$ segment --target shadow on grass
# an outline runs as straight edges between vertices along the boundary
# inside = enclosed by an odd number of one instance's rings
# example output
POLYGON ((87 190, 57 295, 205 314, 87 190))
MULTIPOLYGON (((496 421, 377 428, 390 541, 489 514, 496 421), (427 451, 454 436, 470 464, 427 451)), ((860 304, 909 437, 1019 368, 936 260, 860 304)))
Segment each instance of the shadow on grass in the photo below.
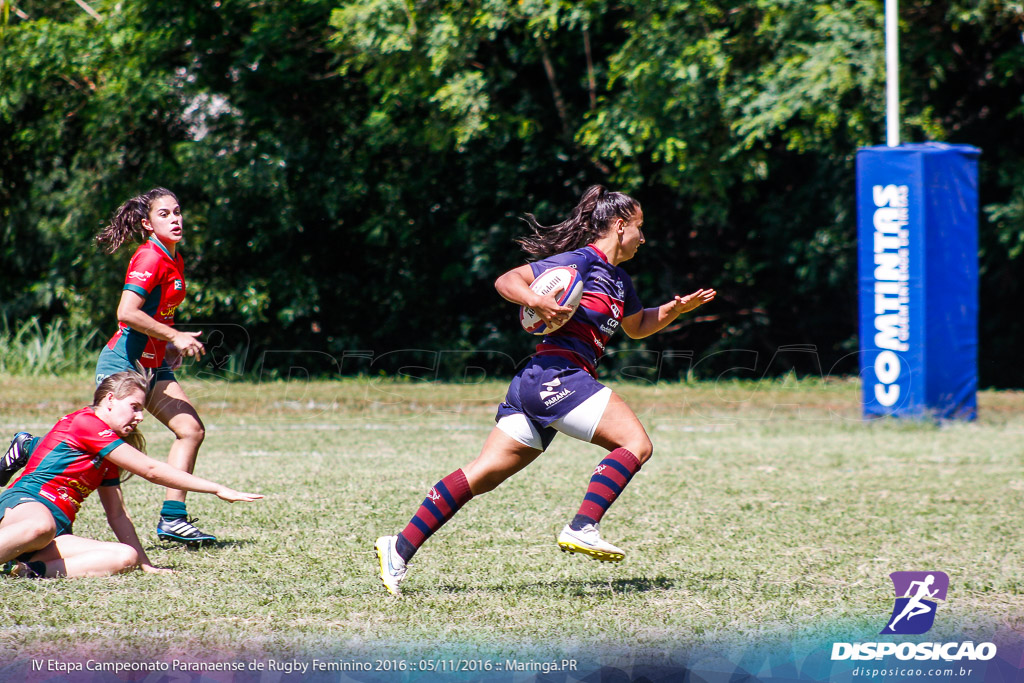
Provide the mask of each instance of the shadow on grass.
POLYGON ((436 591, 444 593, 460 593, 478 590, 496 593, 518 594, 526 592, 581 596, 599 594, 621 594, 625 595, 667 590, 676 587, 676 580, 662 576, 651 578, 643 577, 614 579, 605 581, 597 580, 564 580, 537 582, 510 582, 479 587, 462 584, 443 583, 438 585, 436 591))
POLYGON ((197 544, 188 544, 162 540, 152 543, 150 547, 166 550, 180 549, 186 551, 217 550, 227 548, 241 548, 247 546, 254 545, 258 542, 250 539, 244 539, 240 540, 220 540, 212 542, 197 544))

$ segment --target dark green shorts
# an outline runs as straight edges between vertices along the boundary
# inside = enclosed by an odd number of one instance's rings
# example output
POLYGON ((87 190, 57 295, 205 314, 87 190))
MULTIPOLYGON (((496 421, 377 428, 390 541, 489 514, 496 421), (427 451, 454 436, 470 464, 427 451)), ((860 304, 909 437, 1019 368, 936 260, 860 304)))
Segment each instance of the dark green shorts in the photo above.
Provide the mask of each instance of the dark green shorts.
MULTIPOLYGON (((104 348, 98 357, 95 375, 95 379, 97 386, 107 377, 116 373, 129 370, 137 370, 133 362, 125 355, 114 349, 104 348)), ((153 376, 150 383, 151 390, 158 381, 177 381, 174 373, 165 361, 161 366, 153 369, 153 376)))
POLYGON ((0 521, 4 517, 7 511, 23 503, 42 503, 47 507, 53 516, 56 524, 56 537, 72 533, 72 524, 61 510, 44 498, 12 487, 0 494, 0 521))

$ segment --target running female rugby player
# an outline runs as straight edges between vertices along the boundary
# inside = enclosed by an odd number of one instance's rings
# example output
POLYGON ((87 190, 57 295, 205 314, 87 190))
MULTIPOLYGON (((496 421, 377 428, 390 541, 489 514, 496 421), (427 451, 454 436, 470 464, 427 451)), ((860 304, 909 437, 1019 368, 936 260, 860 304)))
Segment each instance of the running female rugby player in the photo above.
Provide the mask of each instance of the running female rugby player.
POLYGON ((499 294, 510 302, 533 308, 547 324, 566 323, 543 339, 530 361, 513 379, 496 416, 496 424, 475 461, 443 478, 432 488, 414 516, 398 535, 378 537, 375 545, 381 578, 388 592, 398 596, 410 560, 423 543, 474 496, 490 491, 532 462, 547 448, 558 431, 610 451, 597 466, 578 512, 556 538, 560 549, 604 561, 621 561, 626 553, 600 537, 599 525, 603 516, 641 466, 651 457, 653 446, 644 428, 626 402, 596 379, 596 367, 613 333, 620 327, 632 338, 643 338, 662 330, 680 315, 713 300, 717 292, 703 289, 644 310, 628 275, 619 265, 633 257, 644 242, 642 209, 636 199, 595 185, 587 190, 568 219, 546 228, 526 214, 533 233, 519 242, 535 261, 506 272, 494 283, 499 294), (528 287, 539 274, 555 266, 575 267, 584 282, 584 294, 578 310, 558 305, 553 294, 538 296, 528 287))

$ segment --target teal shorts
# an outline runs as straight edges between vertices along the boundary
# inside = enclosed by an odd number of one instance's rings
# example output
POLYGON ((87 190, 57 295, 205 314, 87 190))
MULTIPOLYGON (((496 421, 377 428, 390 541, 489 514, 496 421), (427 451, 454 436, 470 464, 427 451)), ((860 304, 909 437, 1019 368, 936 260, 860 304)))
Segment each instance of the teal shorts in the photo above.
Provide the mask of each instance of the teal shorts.
MULTIPOLYGON (((138 369, 128 357, 114 349, 107 347, 102 350, 97 361, 95 379, 97 386, 106 378, 118 372, 130 370, 136 371, 138 369)), ((153 376, 150 382, 150 390, 154 387, 157 382, 166 381, 177 381, 174 373, 165 361, 161 365, 153 370, 153 376)))
POLYGON ((7 511, 23 503, 41 503, 47 507, 53 516, 56 526, 56 537, 72 533, 72 523, 61 510, 45 499, 27 492, 19 490, 14 486, 0 494, 0 521, 4 517, 7 511))

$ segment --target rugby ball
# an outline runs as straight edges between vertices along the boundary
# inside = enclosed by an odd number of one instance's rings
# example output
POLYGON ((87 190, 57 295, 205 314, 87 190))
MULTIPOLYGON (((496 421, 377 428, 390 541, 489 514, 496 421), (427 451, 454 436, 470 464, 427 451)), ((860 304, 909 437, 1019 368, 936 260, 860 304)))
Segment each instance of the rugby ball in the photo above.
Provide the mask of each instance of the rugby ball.
MULTIPOLYGON (((581 300, 583 292, 583 283, 576 269, 563 266, 547 269, 537 277, 530 285, 531 290, 540 295, 546 295, 553 294, 559 305, 571 307, 574 313, 581 300)), ((556 331, 565 323, 548 326, 537 313, 531 308, 523 306, 520 310, 520 321, 524 330, 535 335, 543 335, 556 331)))

